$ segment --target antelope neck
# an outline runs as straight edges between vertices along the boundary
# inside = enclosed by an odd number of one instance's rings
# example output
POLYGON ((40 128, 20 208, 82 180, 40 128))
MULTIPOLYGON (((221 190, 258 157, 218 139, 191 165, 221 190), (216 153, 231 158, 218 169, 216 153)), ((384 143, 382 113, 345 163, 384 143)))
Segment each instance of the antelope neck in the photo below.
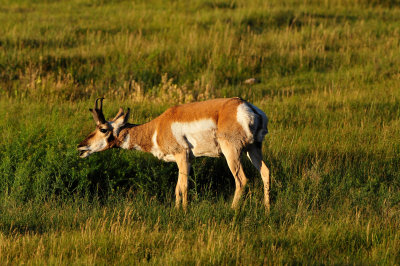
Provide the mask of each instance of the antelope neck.
POLYGON ((150 152, 153 145, 151 139, 154 131, 154 127, 151 122, 145 124, 139 125, 128 124, 123 127, 120 131, 119 135, 116 139, 115 146, 120 148, 132 150, 132 149, 141 150, 146 152, 150 152))

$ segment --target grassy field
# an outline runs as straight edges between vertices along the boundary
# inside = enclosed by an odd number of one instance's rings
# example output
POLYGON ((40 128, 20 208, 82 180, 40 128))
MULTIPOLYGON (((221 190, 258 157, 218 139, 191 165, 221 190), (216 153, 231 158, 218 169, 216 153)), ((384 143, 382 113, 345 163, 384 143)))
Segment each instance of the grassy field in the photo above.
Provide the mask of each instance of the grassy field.
POLYGON ((74 0, 70 1, 32 0, 4 0, 0 10, 0 264, 183 264, 400 264, 400 4, 397 0, 269 1, 250 0, 140 1, 74 0), (76 146, 95 126, 89 110, 97 96, 105 96, 105 117, 113 117, 120 106, 132 108, 130 122, 145 123, 175 104, 218 97, 240 96, 260 107, 270 118, 269 133, 263 146, 264 159, 271 170, 271 212, 266 214, 262 205, 262 183, 259 175, 244 157, 245 170, 250 179, 241 207, 235 211, 230 209, 234 188, 234 181, 224 159, 197 158, 194 162, 189 187, 189 207, 187 213, 174 210, 174 189, 178 171, 176 164, 161 162, 149 154, 116 150, 95 154, 87 159, 79 159, 76 146), (252 85, 244 84, 245 80, 254 77, 260 82, 252 85))

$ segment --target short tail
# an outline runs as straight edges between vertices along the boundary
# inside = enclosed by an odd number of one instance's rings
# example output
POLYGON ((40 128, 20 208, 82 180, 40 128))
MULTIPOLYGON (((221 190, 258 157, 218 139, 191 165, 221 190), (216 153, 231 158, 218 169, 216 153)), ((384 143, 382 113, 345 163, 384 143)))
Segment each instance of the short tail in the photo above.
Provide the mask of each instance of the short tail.
POLYGON ((255 141, 260 142, 262 142, 265 136, 268 132, 268 119, 266 115, 262 110, 255 106, 249 103, 247 103, 257 117, 258 121, 257 125, 258 125, 254 132, 255 137, 255 141))

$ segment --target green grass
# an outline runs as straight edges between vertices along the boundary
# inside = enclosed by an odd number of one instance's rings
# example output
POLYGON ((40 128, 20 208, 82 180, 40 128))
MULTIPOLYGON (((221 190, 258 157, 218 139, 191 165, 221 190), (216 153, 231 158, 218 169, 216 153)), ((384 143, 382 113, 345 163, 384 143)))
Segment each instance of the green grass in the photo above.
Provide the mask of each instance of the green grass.
POLYGON ((58 1, 21 1, 4 1, 0 11, 0 206, 0 264, 127 264, 138 263, 161 264, 399 264, 400 178, 400 42, 400 10, 398 1, 222 1, 58 1), (89 110, 97 96, 105 96, 105 117, 114 116, 119 106, 132 108, 130 122, 143 123, 157 116, 173 104, 219 97, 242 96, 258 106, 270 117, 269 133, 263 146, 264 159, 271 170, 271 212, 266 214, 262 205, 262 187, 259 175, 244 157, 243 162, 250 180, 240 210, 229 209, 235 186, 224 159, 197 158, 194 162, 189 187, 190 204, 187 213, 174 210, 174 188, 178 171, 175 164, 162 162, 148 154, 116 150, 95 154, 84 160, 78 158, 76 146, 95 126, 89 110), (260 82, 250 86, 243 82, 251 76, 260 82))
MULTIPOLYGON (((297 263, 384 264, 394 264, 399 258, 398 218, 387 215, 379 216, 372 214, 365 210, 351 209, 345 202, 340 213, 331 209, 322 211, 310 210, 300 204, 295 212, 289 210, 285 213, 273 208, 271 215, 266 216, 257 200, 253 198, 246 198, 242 209, 234 213, 223 199, 213 202, 204 201, 191 205, 187 213, 178 212, 171 206, 158 201, 153 198, 135 196, 128 200, 110 199, 107 204, 90 203, 81 199, 64 202, 52 201, 42 205, 27 203, 6 213, 4 220, 12 220, 9 233, 2 233, 0 245, 2 253, 1 263, 23 262, 36 264, 41 262, 71 264, 115 263, 119 264, 134 263, 170 264, 175 263, 228 264, 234 263, 247 264, 297 263), (23 228, 28 220, 30 224, 28 228, 23 228)), ((5 204, 11 207, 14 203, 8 202, 5 204)))

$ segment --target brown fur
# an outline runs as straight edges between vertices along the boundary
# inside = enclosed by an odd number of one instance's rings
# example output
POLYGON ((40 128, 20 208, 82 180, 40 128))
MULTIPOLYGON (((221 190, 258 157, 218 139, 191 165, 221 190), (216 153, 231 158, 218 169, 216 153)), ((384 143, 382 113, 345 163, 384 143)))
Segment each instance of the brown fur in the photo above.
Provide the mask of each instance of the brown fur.
MULTIPOLYGON (((141 125, 124 124, 118 131, 118 136, 104 134, 99 131, 101 127, 112 127, 113 123, 100 124, 79 146, 81 150, 92 142, 100 141, 99 138, 106 138, 107 144, 103 150, 114 147, 118 147, 125 145, 124 147, 130 149, 140 149, 146 152, 154 152, 154 149, 159 148, 160 152, 169 158, 174 158, 179 168, 179 175, 176 190, 176 206, 179 207, 181 199, 184 208, 186 208, 187 202, 187 181, 190 168, 190 159, 191 151, 189 146, 184 146, 177 140, 172 131, 171 127, 174 122, 185 123, 204 120, 205 119, 212 119, 216 126, 216 134, 215 145, 226 158, 229 167, 235 179, 236 187, 235 194, 232 207, 236 207, 240 198, 247 181, 240 160, 240 156, 243 151, 247 152, 250 159, 254 165, 260 172, 263 177, 265 198, 264 203, 269 210, 269 171, 262 159, 261 144, 248 137, 243 126, 243 122, 239 123, 237 115, 238 110, 238 106, 246 102, 239 98, 229 98, 227 99, 217 99, 201 102, 192 103, 171 107, 158 117, 148 123, 141 125), (153 142, 153 136, 157 131, 156 146, 153 142), (124 141, 129 138, 128 146, 124 141)), ((254 115, 258 120, 262 119, 261 115, 249 104, 248 104, 254 115)), ((124 114, 122 108, 112 122, 123 118, 124 114)), ((259 130, 255 126, 260 127, 261 123, 259 122, 247 126, 252 130, 259 130)), ((111 129, 109 134, 113 134, 111 129)))
POLYGON ((125 129, 127 130, 122 130, 120 134, 124 135, 118 138, 121 140, 125 139, 126 134, 130 134, 130 147, 133 147, 132 148, 136 145, 140 146, 142 150, 146 152, 150 152, 153 145, 152 142, 152 136, 154 132, 154 129, 155 125, 152 120, 151 122, 141 125, 136 125, 130 128, 125 129))

